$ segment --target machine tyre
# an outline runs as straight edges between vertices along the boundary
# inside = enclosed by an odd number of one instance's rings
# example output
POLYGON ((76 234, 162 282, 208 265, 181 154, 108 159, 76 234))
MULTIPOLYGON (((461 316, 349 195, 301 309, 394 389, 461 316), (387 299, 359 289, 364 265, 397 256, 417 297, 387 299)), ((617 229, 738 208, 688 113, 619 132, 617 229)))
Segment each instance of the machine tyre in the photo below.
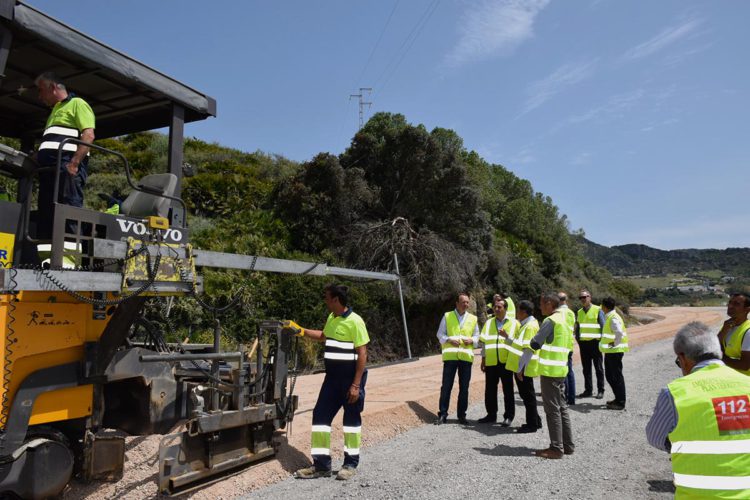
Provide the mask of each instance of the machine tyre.
POLYGON ((74 455, 68 444, 67 438, 61 433, 53 429, 45 428, 40 428, 30 431, 21 451, 13 461, 0 466, 0 498, 3 494, 10 493, 24 499, 43 499, 57 496, 62 492, 72 477, 74 466, 74 455))

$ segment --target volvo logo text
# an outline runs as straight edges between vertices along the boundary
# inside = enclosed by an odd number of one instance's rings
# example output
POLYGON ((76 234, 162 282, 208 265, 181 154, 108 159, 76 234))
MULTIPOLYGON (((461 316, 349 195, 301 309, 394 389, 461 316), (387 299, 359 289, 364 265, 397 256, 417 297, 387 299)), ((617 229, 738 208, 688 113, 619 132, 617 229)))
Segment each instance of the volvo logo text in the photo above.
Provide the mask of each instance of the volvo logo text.
MULTIPOLYGON (((121 229, 124 233, 131 233, 137 236, 143 236, 148 232, 148 228, 144 223, 123 219, 116 219, 121 229)), ((170 240, 174 242, 180 242, 184 236, 179 229, 170 228, 165 230, 156 230, 163 234, 165 240, 170 240)))

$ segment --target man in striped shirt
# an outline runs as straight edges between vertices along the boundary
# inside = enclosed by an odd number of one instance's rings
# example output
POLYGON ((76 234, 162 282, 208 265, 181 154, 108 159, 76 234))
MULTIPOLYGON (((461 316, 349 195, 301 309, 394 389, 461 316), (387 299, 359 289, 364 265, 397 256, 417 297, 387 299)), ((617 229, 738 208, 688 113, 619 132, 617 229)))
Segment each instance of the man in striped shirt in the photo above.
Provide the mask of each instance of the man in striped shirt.
POLYGON ((348 298, 349 290, 346 285, 330 284, 325 287, 323 296, 326 306, 330 312, 323 330, 313 330, 300 327, 293 323, 287 327, 296 330, 297 334, 325 344, 324 356, 325 376, 312 416, 311 451, 314 465, 298 470, 295 474, 295 478, 306 479, 331 476, 331 462, 330 449, 331 423, 343 405, 344 462, 335 479, 348 480, 353 476, 359 463, 361 436, 361 414, 364 404, 367 375, 366 365, 369 336, 363 319, 350 308, 348 298))
POLYGON ((750 377, 733 370, 724 364, 718 338, 704 323, 691 322, 679 330, 674 339, 673 347, 677 357, 675 361, 683 375, 661 390, 652 416, 646 427, 648 443, 658 449, 670 452, 677 498, 750 498, 750 483, 748 473, 750 466, 750 377))

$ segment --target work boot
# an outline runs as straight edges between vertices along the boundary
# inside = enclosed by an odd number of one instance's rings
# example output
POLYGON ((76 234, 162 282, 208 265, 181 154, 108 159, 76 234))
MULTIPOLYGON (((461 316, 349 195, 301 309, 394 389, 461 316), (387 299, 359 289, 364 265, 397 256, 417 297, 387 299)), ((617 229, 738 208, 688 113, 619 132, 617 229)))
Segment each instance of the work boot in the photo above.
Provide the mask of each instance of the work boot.
POLYGON ((625 404, 626 403, 622 402, 615 401, 611 403, 607 403, 607 409, 616 410, 624 410, 625 408, 625 404))
POLYGON ((336 476, 336 480, 348 480, 352 478, 356 473, 356 469, 348 466, 343 466, 338 472, 336 476))
POLYGON ((537 450, 534 454, 538 457, 549 459, 563 459, 563 452, 553 448, 548 448, 543 450, 537 450))
POLYGON ((515 431, 518 433, 534 433, 539 429, 536 427, 530 426, 527 424, 523 424, 515 431))
POLYGON ((434 425, 441 425, 447 423, 447 416, 445 415, 438 415, 437 419, 434 421, 434 425))
POLYGON ((302 469, 297 470, 294 474, 294 478, 301 479, 312 479, 322 477, 331 477, 331 470, 317 470, 314 466, 310 466, 302 469))

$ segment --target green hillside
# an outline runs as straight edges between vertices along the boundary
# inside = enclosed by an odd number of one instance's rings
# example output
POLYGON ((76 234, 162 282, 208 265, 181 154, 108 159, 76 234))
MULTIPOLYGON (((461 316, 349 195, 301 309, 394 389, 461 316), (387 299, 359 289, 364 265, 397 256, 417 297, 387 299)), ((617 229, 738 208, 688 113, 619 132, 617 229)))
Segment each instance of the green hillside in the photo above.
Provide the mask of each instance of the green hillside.
MULTIPOLYGON (((591 289, 596 298, 611 294, 627 304, 639 291, 626 282, 613 279, 610 273, 587 258, 552 199, 534 190, 530 183, 500 165, 488 163, 477 153, 464 148, 462 139, 452 130, 410 124, 402 114, 378 113, 354 136, 349 147, 341 154, 321 153, 303 164, 260 152, 248 153, 193 139, 185 141, 185 159, 198 173, 184 181, 183 196, 188 206, 193 245, 205 249, 320 262, 372 270, 393 270, 393 254, 398 253, 404 283, 413 353, 417 355, 438 351, 434 336, 442 312, 452 309, 456 293, 465 289, 474 295, 481 317, 493 293, 506 290, 514 299, 537 298, 544 289, 563 289, 574 295, 582 286, 591 289)), ((308 327, 321 327, 326 313, 319 295, 325 279, 206 269, 206 292, 219 305, 238 292, 242 295, 241 308, 224 318, 227 344, 249 337, 260 318, 291 318, 308 327)), ((403 357, 406 353, 395 286, 372 282, 349 282, 353 287, 353 307, 366 319, 372 338, 372 350, 376 361, 403 357)), ((97 142, 101 145, 124 153, 139 176, 165 170, 167 160, 166 137, 157 133, 142 133, 97 142)), ((97 210, 105 208, 96 193, 128 193, 119 163, 98 153, 92 157, 86 203, 97 210)), ((195 343, 209 338, 211 321, 190 299, 172 309, 172 323, 195 343)), ((317 353, 309 344, 305 359, 312 364, 317 353)))
POLYGON ((621 277, 639 288, 641 292, 635 303, 669 305, 725 305, 727 295, 736 292, 750 292, 750 248, 729 248, 724 250, 710 249, 661 250, 639 244, 631 244, 609 247, 600 245, 578 236, 578 245, 582 252, 595 263, 604 267, 614 275, 621 277))
POLYGON ((666 251, 639 244, 630 244, 608 247, 597 244, 579 236, 578 242, 583 253, 594 262, 609 270, 612 274, 626 276, 653 274, 679 273, 684 274, 696 272, 719 271, 725 275, 750 278, 750 248, 728 248, 724 250, 710 249, 687 249, 666 251))

